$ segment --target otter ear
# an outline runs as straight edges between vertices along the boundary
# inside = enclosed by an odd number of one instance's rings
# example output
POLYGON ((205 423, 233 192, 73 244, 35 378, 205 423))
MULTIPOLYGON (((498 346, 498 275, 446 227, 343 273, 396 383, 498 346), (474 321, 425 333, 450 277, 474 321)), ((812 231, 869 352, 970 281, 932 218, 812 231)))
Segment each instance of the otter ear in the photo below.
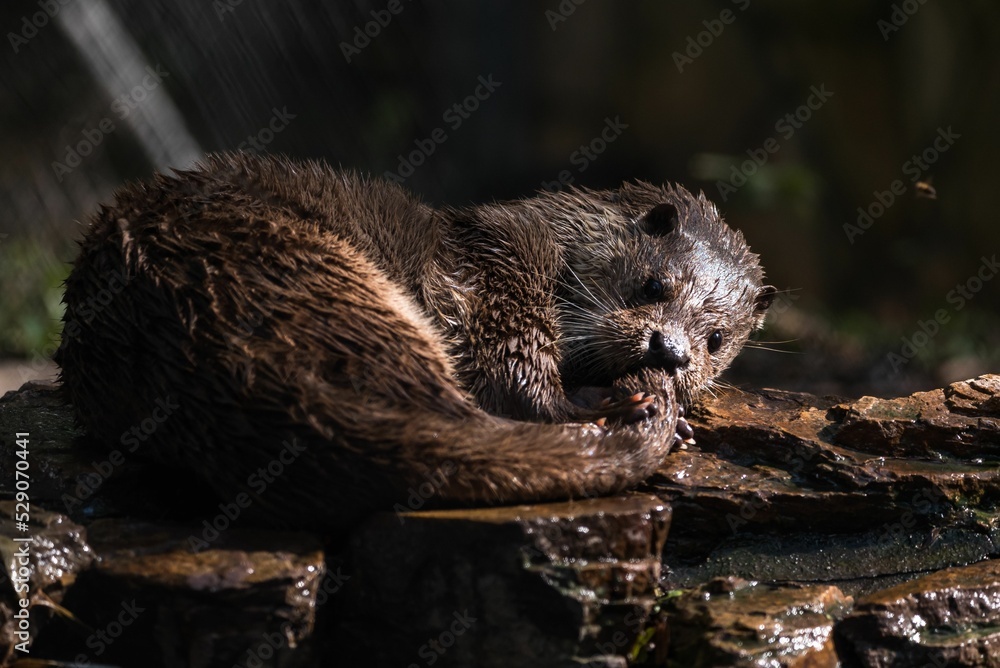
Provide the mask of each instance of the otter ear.
POLYGON ((776 290, 775 286, 765 285, 758 289, 754 302, 754 314, 757 328, 762 326, 767 311, 773 301, 776 290))
POLYGON ((644 228, 647 233, 653 236, 665 236, 670 234, 676 230, 679 226, 679 219, 678 212, 675 206, 669 203, 662 203, 657 205, 647 212, 643 218, 644 228))

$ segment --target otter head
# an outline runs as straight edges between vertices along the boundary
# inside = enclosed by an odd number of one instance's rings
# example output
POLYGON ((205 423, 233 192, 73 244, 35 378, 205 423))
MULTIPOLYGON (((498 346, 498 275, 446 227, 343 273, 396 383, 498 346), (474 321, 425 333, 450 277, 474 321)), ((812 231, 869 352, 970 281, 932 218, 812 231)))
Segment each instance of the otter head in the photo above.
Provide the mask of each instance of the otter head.
POLYGON ((571 243, 566 255, 567 272, 561 321, 564 337, 564 372, 570 384, 601 385, 642 369, 660 369, 671 376, 679 401, 687 403, 727 367, 755 329, 760 327, 775 290, 762 284, 763 272, 756 255, 750 252, 741 233, 726 226, 713 203, 680 187, 658 188, 645 183, 627 184, 617 191, 592 193, 592 207, 576 209, 575 231, 584 237, 578 246, 571 243))

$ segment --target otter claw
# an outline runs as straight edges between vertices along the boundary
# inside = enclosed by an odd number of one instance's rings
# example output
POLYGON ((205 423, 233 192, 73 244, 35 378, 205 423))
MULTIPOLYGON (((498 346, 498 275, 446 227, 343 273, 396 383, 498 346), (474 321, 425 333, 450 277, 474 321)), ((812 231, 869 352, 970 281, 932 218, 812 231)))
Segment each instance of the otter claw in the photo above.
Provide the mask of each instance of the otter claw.
POLYGON ((679 407, 675 431, 674 442, 679 449, 684 449, 689 445, 695 445, 694 434, 694 430, 687 421, 681 414, 683 407, 679 407))
POLYGON ((626 422, 633 423, 648 419, 656 414, 658 410, 655 401, 654 395, 641 392, 635 394, 627 400, 631 409, 630 413, 626 418, 626 422))
POLYGON ((693 439, 694 431, 686 419, 682 417, 678 417, 676 425, 676 433, 681 436, 682 440, 686 440, 693 439))

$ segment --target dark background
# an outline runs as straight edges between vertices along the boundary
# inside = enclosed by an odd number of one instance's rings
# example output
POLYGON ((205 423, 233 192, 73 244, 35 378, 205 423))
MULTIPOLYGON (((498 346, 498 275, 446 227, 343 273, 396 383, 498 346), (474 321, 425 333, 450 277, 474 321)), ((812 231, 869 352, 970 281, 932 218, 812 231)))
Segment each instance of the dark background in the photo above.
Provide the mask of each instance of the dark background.
POLYGON ((15 380, 49 372, 45 361, 58 343, 60 284, 88 216, 121 182, 194 161, 203 152, 234 149, 253 135, 265 151, 318 159, 378 174, 399 169, 400 163, 439 127, 446 137, 404 183, 431 202, 455 204, 525 196, 568 175, 580 186, 607 187, 628 179, 675 181, 706 192, 761 256, 771 282, 783 290, 761 340, 769 350, 745 350, 729 378, 733 382, 853 394, 888 394, 930 387, 1000 368, 999 282, 982 260, 1000 252, 996 197, 1000 151, 1000 8, 994 0, 812 3, 772 0, 621 3, 601 0, 493 3, 341 2, 39 0, 3 3, 0 79, 0 352, 15 380), (474 94, 481 78, 500 83, 456 128, 451 108, 474 94), (922 169, 906 166, 950 129, 953 140, 922 169), (859 207, 875 212, 892 198, 866 230, 856 229, 859 207), (742 167, 748 178, 735 192, 718 188, 742 167), (931 182, 937 199, 919 197, 912 177, 931 182), (609 120, 622 128, 610 143, 597 141, 609 120), (956 285, 980 289, 959 302, 956 285), (577 151, 593 142, 592 160, 577 151))

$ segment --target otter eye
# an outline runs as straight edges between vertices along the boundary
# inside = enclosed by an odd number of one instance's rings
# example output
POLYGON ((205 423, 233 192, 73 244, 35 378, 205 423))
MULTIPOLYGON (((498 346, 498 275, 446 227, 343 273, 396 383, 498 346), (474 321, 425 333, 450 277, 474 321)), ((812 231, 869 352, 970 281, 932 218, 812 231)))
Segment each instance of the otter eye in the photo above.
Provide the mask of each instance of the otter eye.
POLYGON ((721 347, 723 340, 723 335, 720 330, 716 330, 708 337, 707 346, 709 353, 715 353, 721 347))
POLYGON ((659 279, 652 278, 647 280, 643 287, 643 293, 644 297, 650 300, 660 299, 664 292, 664 285, 659 279))

